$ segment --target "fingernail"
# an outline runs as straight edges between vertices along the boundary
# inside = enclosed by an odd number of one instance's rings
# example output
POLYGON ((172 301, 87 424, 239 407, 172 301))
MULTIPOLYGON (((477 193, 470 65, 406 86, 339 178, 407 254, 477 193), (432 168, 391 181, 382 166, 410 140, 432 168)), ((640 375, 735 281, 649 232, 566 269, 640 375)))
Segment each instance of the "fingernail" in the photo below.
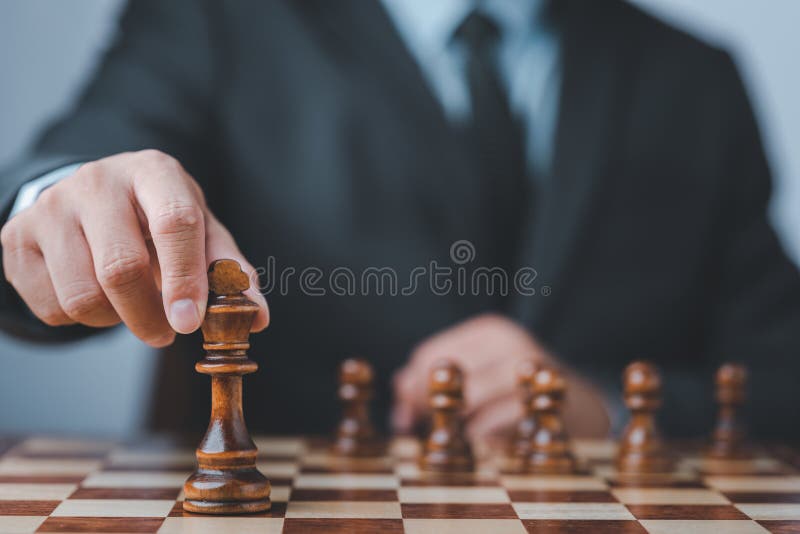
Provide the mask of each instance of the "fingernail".
POLYGON ((174 330, 180 333, 185 334, 193 332, 200 326, 201 320, 199 314, 198 308, 192 300, 188 299, 183 299, 175 301, 171 304, 169 314, 169 321, 174 330))

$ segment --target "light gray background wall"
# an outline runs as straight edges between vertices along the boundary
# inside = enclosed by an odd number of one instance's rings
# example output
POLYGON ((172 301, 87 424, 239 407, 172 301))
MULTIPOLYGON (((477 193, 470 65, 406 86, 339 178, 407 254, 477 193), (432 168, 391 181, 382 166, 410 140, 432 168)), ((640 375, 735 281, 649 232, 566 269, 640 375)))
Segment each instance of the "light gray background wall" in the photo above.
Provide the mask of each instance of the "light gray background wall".
MULTIPOLYGON (((154 367, 154 355, 122 328, 96 339, 72 345, 45 348, 0 338, 0 432, 51 432, 123 435, 135 433, 142 425, 154 367)), ((774 221, 794 260, 800 260, 800 71, 796 64, 800 43, 795 21, 800 20, 800 2, 793 0, 634 0, 638 4, 685 29, 715 43, 722 43, 735 53, 756 106, 775 173, 774 221)), ((23 149, 48 118, 65 107, 74 97, 112 30, 121 0, 5 0, 0 3, 0 167, 23 149)))

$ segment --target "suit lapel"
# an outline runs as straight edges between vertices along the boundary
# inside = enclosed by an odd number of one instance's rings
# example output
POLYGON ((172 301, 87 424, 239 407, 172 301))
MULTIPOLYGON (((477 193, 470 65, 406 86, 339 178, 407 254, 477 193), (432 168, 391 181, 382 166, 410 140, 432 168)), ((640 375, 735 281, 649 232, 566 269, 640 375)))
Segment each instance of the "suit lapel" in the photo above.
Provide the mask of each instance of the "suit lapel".
POLYGON ((408 176, 408 180, 414 182, 418 201, 429 227, 436 230, 436 250, 446 259, 451 242, 468 237, 463 234, 464 220, 476 219, 471 211, 481 199, 460 184, 474 184, 479 179, 472 153, 465 146, 463 138, 451 127, 437 99, 431 92, 419 67, 380 2, 352 0, 308 0, 292 4, 314 28, 314 32, 322 39, 324 48, 334 54, 344 69, 353 68, 351 62, 360 63, 359 70, 378 80, 383 90, 401 111, 404 121, 418 134, 412 140, 420 162, 425 168, 422 176, 408 176))
POLYGON ((538 287, 549 286, 552 290, 552 296, 517 297, 511 309, 522 322, 543 329, 552 315, 553 307, 559 300, 559 292, 564 290, 571 261, 582 240, 587 239, 589 217, 602 192, 601 178, 607 175, 612 140, 618 139, 615 131, 623 122, 621 114, 631 84, 623 65, 631 65, 624 57, 630 53, 613 33, 613 24, 605 19, 613 8, 604 3, 570 3, 565 11, 556 16, 562 30, 562 85, 551 174, 543 183, 539 205, 528 222, 531 233, 523 248, 522 264, 534 267, 538 272, 538 287))
MULTIPOLYGON (((559 292, 566 285, 570 263, 581 240, 586 238, 587 222, 602 190, 601 178, 607 174, 612 141, 619 138, 615 131, 623 125, 622 115, 631 87, 630 56, 633 52, 613 31, 614 4, 558 1, 554 16, 562 31, 562 84, 551 172, 538 196, 540 203, 530 216, 526 226, 529 230, 520 252, 520 264, 534 267, 538 272, 538 286, 549 285, 553 296, 514 297, 509 310, 524 323, 540 327, 552 316, 559 292)), ((315 33, 324 41, 323 46, 342 61, 343 68, 352 68, 348 61, 355 60, 383 85, 424 139, 419 151, 436 155, 426 158, 430 174, 415 186, 420 190, 419 200, 432 220, 432 227, 441 229, 439 246, 446 253, 450 242, 466 237, 458 234, 476 201, 449 179, 459 178, 470 184, 477 178, 475 162, 447 121, 441 108, 425 82, 424 77, 379 2, 308 0, 292 4, 313 25, 315 33)))

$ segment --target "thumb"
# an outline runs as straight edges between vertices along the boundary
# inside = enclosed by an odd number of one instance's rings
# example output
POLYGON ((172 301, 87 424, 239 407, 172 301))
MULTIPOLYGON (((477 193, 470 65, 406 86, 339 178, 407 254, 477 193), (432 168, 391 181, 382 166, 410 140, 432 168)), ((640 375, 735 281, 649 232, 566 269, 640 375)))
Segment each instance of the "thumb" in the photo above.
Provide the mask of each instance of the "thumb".
POLYGON ((256 304, 260 307, 250 331, 257 332, 263 330, 269 323, 269 309, 264 295, 260 292, 258 276, 255 268, 246 260, 236 244, 230 232, 209 212, 207 216, 206 241, 206 258, 209 264, 217 259, 232 259, 237 261, 250 280, 250 288, 243 293, 256 304))

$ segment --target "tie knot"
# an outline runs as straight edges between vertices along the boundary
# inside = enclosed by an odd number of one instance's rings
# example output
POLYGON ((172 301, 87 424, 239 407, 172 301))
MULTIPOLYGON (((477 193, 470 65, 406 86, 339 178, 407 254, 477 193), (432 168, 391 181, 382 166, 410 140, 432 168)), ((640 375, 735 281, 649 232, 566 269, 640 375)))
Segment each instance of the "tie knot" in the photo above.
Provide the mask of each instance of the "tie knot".
POLYGON ((455 40, 462 42, 473 52, 484 52, 493 47, 496 43, 500 34, 499 26, 489 17, 475 10, 473 10, 458 27, 454 33, 455 40))

